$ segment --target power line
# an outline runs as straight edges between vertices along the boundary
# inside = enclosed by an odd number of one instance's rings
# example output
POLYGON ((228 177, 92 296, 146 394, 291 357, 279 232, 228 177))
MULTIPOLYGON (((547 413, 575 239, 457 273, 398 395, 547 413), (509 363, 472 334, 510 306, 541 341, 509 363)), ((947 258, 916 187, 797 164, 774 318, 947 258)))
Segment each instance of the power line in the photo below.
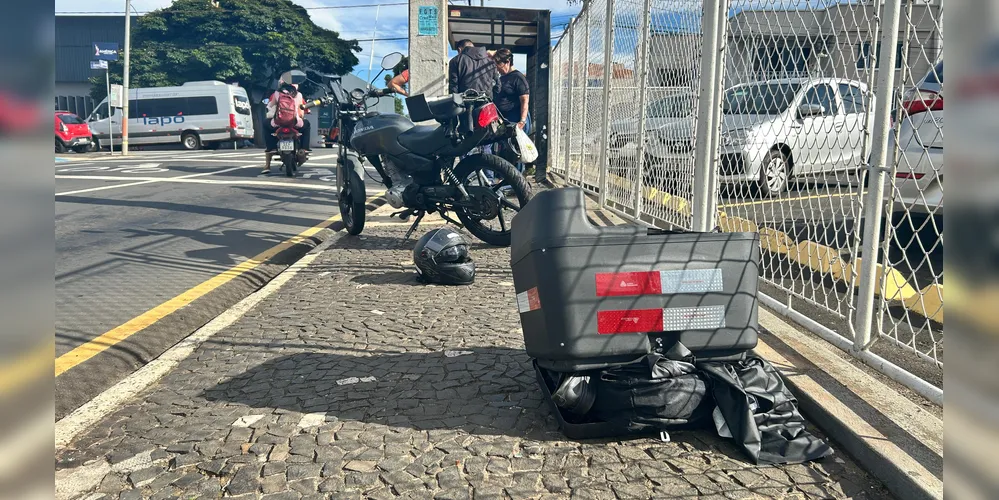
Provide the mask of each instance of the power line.
MULTIPOLYGON (((392 2, 390 3, 358 4, 354 5, 327 6, 301 7, 306 10, 325 10, 344 9, 395 6, 410 5, 406 2, 392 2)), ((54 13, 57 15, 116 15, 123 16, 125 12, 119 11, 60 11, 54 13)), ((222 9, 206 9, 215 12, 238 12, 234 10, 222 9)), ((140 11, 135 14, 149 14, 157 11, 140 11)))
MULTIPOLYGON (((172 42, 149 42, 154 45, 150 47, 138 47, 138 49, 156 49, 161 47, 166 48, 189 48, 193 49, 207 47, 234 47, 238 48, 262 46, 269 46, 274 44, 270 42, 257 41, 255 42, 233 43, 211 42, 184 44, 179 44, 172 42)), ((346 42, 364 42, 403 41, 409 41, 408 37, 368 38, 346 38, 341 35, 341 39, 346 42)), ((93 49, 92 45, 68 45, 57 45, 61 48, 86 48, 93 49)))

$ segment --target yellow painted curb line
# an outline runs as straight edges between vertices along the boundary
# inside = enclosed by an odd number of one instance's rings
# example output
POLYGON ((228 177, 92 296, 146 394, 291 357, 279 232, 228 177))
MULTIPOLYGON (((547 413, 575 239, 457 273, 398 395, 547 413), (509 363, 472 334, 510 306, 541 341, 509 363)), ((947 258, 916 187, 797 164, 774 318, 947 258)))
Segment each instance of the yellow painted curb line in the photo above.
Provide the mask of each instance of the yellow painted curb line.
POLYGON ((934 284, 926 287, 916 295, 905 300, 904 304, 906 308, 923 316, 939 323, 943 324, 944 320, 943 297, 943 284, 934 284))
MULTIPOLYGON (((849 286, 854 286, 854 278, 859 272, 864 259, 860 258, 848 262, 842 259, 837 249, 809 241, 797 243, 785 233, 772 228, 758 227, 755 222, 738 217, 720 216, 719 226, 723 232, 759 232, 761 245, 764 250, 784 255, 791 261, 799 263, 815 272, 827 275, 849 286)), ((883 298, 891 302, 900 302, 907 309, 939 323, 943 324, 943 285, 930 285, 920 291, 911 286, 902 274, 895 268, 878 263, 877 266, 875 292, 878 296, 882 296, 881 286, 883 280, 885 286, 883 298)))
POLYGON ((794 240, 784 232, 771 228, 763 227, 759 230, 761 241, 761 247, 766 250, 781 254, 788 254, 791 249, 796 247, 794 240))
MULTIPOLYGON (((55 373, 56 377, 121 342, 218 288, 267 262, 282 252, 306 241, 339 220, 341 215, 337 214, 302 232, 197 285, 159 305, 81 345, 58 357, 55 361, 55 373)), ((382 194, 367 199, 369 203, 382 194)))
POLYGON ((738 217, 731 217, 723 215, 718 218, 718 225, 722 232, 745 232, 756 233, 760 232, 760 227, 754 222, 750 220, 738 217))

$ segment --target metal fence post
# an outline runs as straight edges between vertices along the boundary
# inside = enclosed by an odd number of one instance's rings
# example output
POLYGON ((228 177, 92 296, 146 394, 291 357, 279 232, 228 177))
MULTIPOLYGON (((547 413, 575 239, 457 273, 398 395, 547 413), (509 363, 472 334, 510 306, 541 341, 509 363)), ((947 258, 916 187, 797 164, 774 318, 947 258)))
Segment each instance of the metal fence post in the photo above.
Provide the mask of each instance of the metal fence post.
POLYGON ((568 68, 567 93, 567 97, 563 104, 568 108, 564 111, 564 115, 565 122, 562 128, 565 136, 564 141, 565 146, 564 157, 564 170, 567 184, 571 179, 570 175, 571 169, 572 123, 573 117, 573 96, 574 50, 574 25, 575 19, 571 19, 567 27, 568 59, 567 68, 568 68))
POLYGON ((638 57, 640 57, 639 84, 639 127, 637 143, 638 147, 638 155, 634 190, 635 208, 635 218, 640 220, 643 211, 644 199, 642 187, 644 178, 645 146, 647 110, 648 65, 650 50, 650 20, 652 5, 652 0, 644 0, 643 11, 641 16, 642 22, 639 37, 639 48, 638 57))
POLYGON ((589 25, 590 13, 587 3, 583 10, 583 19, 582 23, 584 30, 584 38, 583 51, 581 60, 582 66, 582 99, 580 109, 582 113, 579 132, 581 139, 581 145, 579 157, 579 186, 585 189, 585 172, 586 144, 586 124, 588 115, 587 102, 588 98, 589 72, 590 24, 589 25))
POLYGON ((718 187, 717 179, 718 173, 721 129, 722 125, 722 110, 725 91, 725 76, 726 72, 725 57, 727 47, 728 25, 728 0, 720 0, 718 4, 717 45, 718 60, 716 70, 712 120, 713 124, 710 136, 711 140, 708 151, 709 155, 709 165, 706 171, 707 177, 707 190, 706 205, 704 214, 705 220, 704 224, 708 231, 713 231, 717 225, 718 187))
POLYGON ((607 199, 607 182, 609 139, 610 105, 611 81, 613 77, 614 19, 614 0, 606 0, 606 7, 604 35, 604 55, 603 64, 602 115, 601 134, 599 158, 599 205, 605 208, 607 199))
POLYGON ((715 120, 716 115, 715 110, 720 104, 716 102, 716 85, 721 85, 719 78, 720 72, 719 63, 723 62, 720 56, 719 40, 721 5, 726 0, 705 0, 702 22, 701 61, 697 120, 692 199, 692 231, 705 232, 713 230, 710 220, 714 217, 709 212, 712 196, 711 183, 714 151, 709 151, 714 141, 711 136, 719 134, 720 129, 715 120))
POLYGON ((876 297, 878 251, 881 234, 881 221, 884 211, 883 199, 887 177, 888 136, 891 128, 890 120, 897 59, 896 47, 898 43, 902 0, 886 0, 884 6, 880 52, 877 60, 880 61, 876 94, 874 128, 872 136, 871 163, 867 165, 869 186, 864 208, 864 231, 861 246, 862 265, 858 281, 858 308, 854 326, 854 350, 865 350, 871 343, 872 322, 876 297))

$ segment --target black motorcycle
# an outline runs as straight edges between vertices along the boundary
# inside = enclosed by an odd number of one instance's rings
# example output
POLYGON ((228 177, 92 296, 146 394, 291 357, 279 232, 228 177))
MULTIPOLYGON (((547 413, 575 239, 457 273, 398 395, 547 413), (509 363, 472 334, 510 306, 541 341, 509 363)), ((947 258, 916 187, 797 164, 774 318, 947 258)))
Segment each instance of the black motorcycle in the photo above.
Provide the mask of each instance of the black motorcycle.
MULTIPOLYGON (((515 133, 513 125, 504 121, 488 97, 474 91, 430 99, 420 94, 406 99, 411 119, 398 114, 383 114, 369 110, 369 101, 390 95, 390 91, 354 89, 342 100, 331 86, 331 93, 324 98, 306 103, 308 107, 332 103, 337 109, 340 174, 336 180, 344 179, 340 200, 341 215, 349 234, 360 234, 364 224, 363 179, 365 162, 370 162, 388 189, 386 197, 391 206, 402 210, 391 215, 404 220, 417 216, 405 237, 410 237, 426 214, 437 213, 447 222, 463 227, 489 245, 510 246, 510 220, 531 199, 531 190, 526 180, 513 164, 501 157, 489 154, 469 154, 474 148, 507 139, 515 133), (437 125, 414 125, 413 121, 421 122, 433 120, 437 125), (453 210, 458 220, 449 217, 453 210)), ((395 53, 386 56, 382 63, 383 70, 393 68, 403 56, 395 53)))

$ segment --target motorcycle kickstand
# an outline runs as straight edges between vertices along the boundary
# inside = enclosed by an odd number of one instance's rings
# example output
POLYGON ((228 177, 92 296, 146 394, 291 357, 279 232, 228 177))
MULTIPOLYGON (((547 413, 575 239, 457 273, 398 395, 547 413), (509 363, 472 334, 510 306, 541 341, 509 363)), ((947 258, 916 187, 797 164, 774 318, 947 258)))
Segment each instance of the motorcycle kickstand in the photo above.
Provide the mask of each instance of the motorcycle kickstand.
POLYGON ((404 238, 404 241, 409 239, 412 234, 416 230, 425 214, 423 210, 419 211, 416 219, 412 225, 407 232, 404 238))
POLYGON ((412 209, 405 209, 405 210, 394 212, 390 214, 390 218, 398 216, 402 222, 406 222, 416 211, 412 209))
POLYGON ((458 227, 458 228, 462 228, 464 227, 460 222, 453 219, 448 216, 444 210, 440 210, 439 214, 443 220, 458 227))

